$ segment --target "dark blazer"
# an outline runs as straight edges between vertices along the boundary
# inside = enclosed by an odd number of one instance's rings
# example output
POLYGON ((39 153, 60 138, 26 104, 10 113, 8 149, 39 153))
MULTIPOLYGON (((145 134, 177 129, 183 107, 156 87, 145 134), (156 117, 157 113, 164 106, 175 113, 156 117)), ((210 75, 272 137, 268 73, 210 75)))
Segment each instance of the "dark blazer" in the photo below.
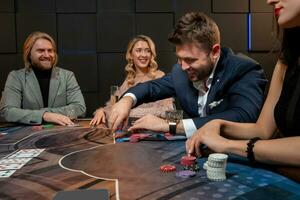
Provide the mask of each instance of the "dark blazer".
POLYGON ((33 71, 33 70, 24 68, 19 70, 12 71, 8 76, 0 103, 0 114, 7 122, 17 122, 27 124, 41 124, 43 115, 45 111, 67 115, 66 109, 71 108, 75 110, 77 116, 81 116, 85 114, 86 110, 84 99, 73 72, 55 66, 52 71, 49 88, 49 92, 48 105, 44 105, 38 81, 33 71))
POLYGON ((174 65, 171 73, 159 79, 154 80, 139 84, 127 91, 127 93, 133 93, 137 98, 137 106, 142 103, 155 101, 169 97, 176 96, 182 108, 193 120, 197 128, 199 128, 209 121, 215 119, 223 119, 238 122, 255 122, 258 117, 264 101, 264 92, 267 81, 260 65, 253 60, 245 56, 240 56, 233 54, 232 50, 227 48, 222 48, 221 55, 217 65, 215 71, 210 90, 207 98, 206 109, 207 117, 200 117, 198 111, 198 90, 194 88, 193 83, 189 80, 186 72, 182 70, 179 64, 174 65))

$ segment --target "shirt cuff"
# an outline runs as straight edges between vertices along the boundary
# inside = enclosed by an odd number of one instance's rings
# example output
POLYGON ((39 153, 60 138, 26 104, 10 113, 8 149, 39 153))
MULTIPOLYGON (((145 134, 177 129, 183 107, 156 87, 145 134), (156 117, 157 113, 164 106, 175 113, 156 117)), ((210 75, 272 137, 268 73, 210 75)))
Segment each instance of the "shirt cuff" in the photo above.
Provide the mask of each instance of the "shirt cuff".
POLYGON ((197 129, 195 125, 193 120, 191 119, 184 119, 182 120, 183 124, 183 127, 185 131, 187 139, 188 138, 190 138, 197 129))
POLYGON ((132 107, 134 107, 136 105, 137 101, 137 100, 136 96, 132 93, 127 93, 122 97, 128 96, 132 98, 133 99, 133 103, 132 107))

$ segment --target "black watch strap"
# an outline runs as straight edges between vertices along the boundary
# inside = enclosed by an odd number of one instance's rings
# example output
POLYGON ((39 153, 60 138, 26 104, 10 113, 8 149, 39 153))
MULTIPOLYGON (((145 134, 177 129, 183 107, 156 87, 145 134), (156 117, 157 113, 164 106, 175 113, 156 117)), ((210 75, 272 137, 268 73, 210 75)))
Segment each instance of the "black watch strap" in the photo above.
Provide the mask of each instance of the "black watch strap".
POLYGON ((169 126, 169 132, 171 135, 175 135, 176 133, 176 127, 177 123, 175 122, 168 122, 169 126))

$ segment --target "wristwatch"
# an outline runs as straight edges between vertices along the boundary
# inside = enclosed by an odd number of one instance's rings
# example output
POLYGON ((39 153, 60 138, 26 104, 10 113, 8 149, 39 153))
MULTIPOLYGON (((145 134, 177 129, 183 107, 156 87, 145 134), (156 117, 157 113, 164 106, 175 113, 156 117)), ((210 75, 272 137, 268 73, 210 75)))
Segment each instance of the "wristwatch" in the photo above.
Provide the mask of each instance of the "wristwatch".
POLYGON ((169 132, 171 135, 175 135, 176 133, 176 127, 177 123, 173 121, 170 121, 168 122, 169 126, 169 132))

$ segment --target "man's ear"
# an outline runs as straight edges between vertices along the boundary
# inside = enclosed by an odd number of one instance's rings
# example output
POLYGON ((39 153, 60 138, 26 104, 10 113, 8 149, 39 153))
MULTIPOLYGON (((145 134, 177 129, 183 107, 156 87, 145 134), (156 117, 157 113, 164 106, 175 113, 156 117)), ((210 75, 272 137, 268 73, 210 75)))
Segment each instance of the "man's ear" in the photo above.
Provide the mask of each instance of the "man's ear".
POLYGON ((211 57, 214 61, 218 61, 217 60, 220 56, 221 51, 221 47, 220 44, 214 44, 212 48, 211 55, 211 57))

